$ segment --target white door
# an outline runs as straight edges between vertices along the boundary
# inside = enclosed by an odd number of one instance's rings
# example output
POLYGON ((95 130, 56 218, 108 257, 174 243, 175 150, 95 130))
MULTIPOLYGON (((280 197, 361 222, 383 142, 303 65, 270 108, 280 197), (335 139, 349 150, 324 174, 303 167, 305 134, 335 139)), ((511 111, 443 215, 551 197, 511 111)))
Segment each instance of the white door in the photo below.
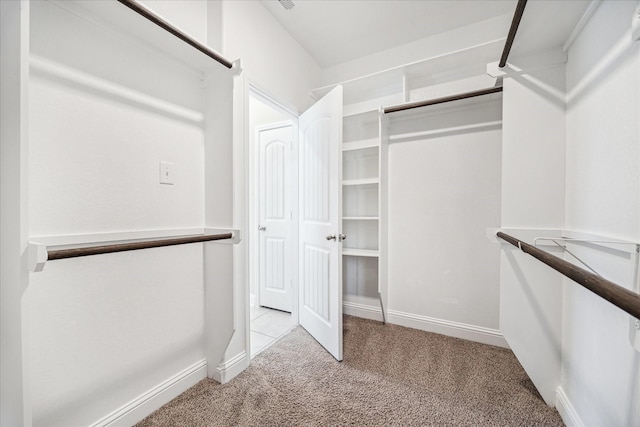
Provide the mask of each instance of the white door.
POLYGON ((293 291, 292 276, 293 267, 291 261, 295 256, 296 245, 293 240, 291 194, 292 123, 288 123, 257 129, 257 139, 259 146, 259 305, 289 312, 292 312, 292 295, 293 291))
POLYGON ((299 323, 338 360, 343 360, 342 286, 341 262, 342 258, 341 240, 342 193, 341 189, 342 159, 342 87, 338 86, 299 117, 300 184, 299 189, 300 210, 299 295, 299 323))

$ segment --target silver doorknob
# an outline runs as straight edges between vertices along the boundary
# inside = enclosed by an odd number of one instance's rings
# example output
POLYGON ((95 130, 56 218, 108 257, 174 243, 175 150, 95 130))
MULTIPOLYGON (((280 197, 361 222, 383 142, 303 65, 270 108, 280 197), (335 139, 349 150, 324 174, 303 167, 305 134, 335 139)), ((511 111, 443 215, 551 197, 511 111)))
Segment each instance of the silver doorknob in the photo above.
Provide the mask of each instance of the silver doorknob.
POLYGON ((344 234, 340 234, 338 237, 338 241, 342 241, 346 240, 347 236, 344 234))
POLYGON ((259 224, 258 229, 260 231, 264 231, 266 230, 266 226, 260 226, 259 224))
POLYGON ((336 235, 328 235, 326 238, 326 240, 334 240, 335 242, 336 238, 336 235))

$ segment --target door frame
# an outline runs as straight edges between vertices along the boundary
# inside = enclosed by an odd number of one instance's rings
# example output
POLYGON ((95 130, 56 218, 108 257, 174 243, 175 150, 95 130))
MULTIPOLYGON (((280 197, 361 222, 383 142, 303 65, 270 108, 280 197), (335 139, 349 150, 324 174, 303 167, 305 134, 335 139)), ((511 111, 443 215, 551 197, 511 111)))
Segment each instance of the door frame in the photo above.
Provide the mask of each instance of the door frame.
MULTIPOLYGON (((247 316, 246 328, 247 346, 247 351, 250 352, 250 296, 252 286, 256 291, 256 301, 258 297, 259 275, 259 236, 258 232, 259 212, 259 203, 257 191, 259 144, 251 144, 251 138, 255 130, 250 128, 250 120, 246 120, 245 129, 245 146, 248 147, 249 163, 247 170, 245 184, 248 197, 248 202, 246 207, 248 219, 248 229, 246 234, 249 244, 248 259, 248 278, 245 291, 246 298, 245 305, 247 316)), ((297 248, 299 239, 298 202, 298 181, 299 177, 298 152, 298 111, 284 104, 249 80, 247 84, 246 110, 249 115, 249 101, 252 97, 288 117, 292 125, 292 135, 291 178, 293 185, 291 189, 291 207, 293 212, 291 224, 294 247, 297 248)), ((292 319, 296 325, 299 321, 298 298, 298 251, 296 250, 292 256, 296 257, 292 261, 293 269, 292 273, 293 289, 292 319)))

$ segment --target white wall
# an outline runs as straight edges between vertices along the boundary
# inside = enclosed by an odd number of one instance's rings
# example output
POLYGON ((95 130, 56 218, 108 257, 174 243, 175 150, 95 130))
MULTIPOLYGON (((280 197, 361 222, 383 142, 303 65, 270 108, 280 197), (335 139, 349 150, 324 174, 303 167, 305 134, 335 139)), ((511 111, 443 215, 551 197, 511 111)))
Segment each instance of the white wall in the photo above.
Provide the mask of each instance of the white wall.
MULTIPOLYGON (((631 41, 630 30, 631 16, 638 2, 603 2, 570 48, 567 69, 567 133, 566 220, 567 228, 640 242, 640 43, 631 41)), ((567 280, 564 295, 562 388, 578 417, 585 425, 640 426, 640 353, 632 350, 628 337, 628 315, 573 283, 567 280)), ((640 290, 631 280, 631 266, 633 261, 628 254, 591 247, 571 248, 603 276, 636 291, 640 290)))
MULTIPOLYGON (((485 227, 496 227, 500 224, 501 180, 501 145, 502 135, 500 124, 483 129, 450 132, 389 143, 389 206, 388 210, 389 248, 389 318, 391 322, 503 346, 498 329, 499 299, 499 248, 486 239, 485 227)), ((390 135, 447 128, 500 121, 502 113, 501 102, 501 98, 476 100, 472 103, 418 110, 408 118, 391 116, 390 135)))
POLYGON ((222 31, 223 25, 222 18, 222 0, 141 0, 141 2, 155 13, 196 40, 219 52, 222 52, 222 31))
POLYGON ((320 86, 321 69, 299 43, 292 38, 281 25, 266 9, 259 1, 232 0, 223 2, 223 31, 224 55, 230 59, 241 58, 243 71, 249 80, 293 110, 305 111, 313 102, 309 95, 310 89, 320 86))
MULTIPOLYGON (((192 37, 202 43, 207 44, 208 40, 208 10, 210 2, 201 0, 142 0, 141 2, 155 13, 176 27, 187 33, 192 37)), ((215 8, 217 2, 211 2, 215 8)))
MULTIPOLYGON (((218 182, 208 182, 205 173, 205 146, 213 146, 226 165, 231 163, 230 134, 210 142, 205 141, 205 94, 202 75, 120 36, 101 29, 47 2, 32 2, 32 67, 29 85, 29 236, 45 236, 137 232, 153 230, 170 233, 180 229, 202 229, 203 225, 231 227, 231 166, 217 170, 218 182), (175 185, 159 185, 159 161, 173 162, 175 185), (205 217, 205 188, 228 195, 205 217)), ((205 304, 204 265, 211 266, 215 261, 204 262, 202 245, 189 245, 49 262, 43 272, 30 274, 30 286, 25 295, 26 341, 31 369, 29 380, 34 425, 90 425, 184 371, 202 365, 205 353, 205 304)), ((202 3, 175 3, 183 16, 200 16, 202 3)), ((206 21, 193 22, 200 37, 206 35, 206 21)), ((218 280, 231 287, 225 275, 219 272, 218 280)), ((163 11, 170 18, 170 7, 163 11)))
MULTIPOLYGON (((561 229, 564 224, 565 109, 563 96, 565 87, 564 64, 544 64, 545 55, 527 60, 509 59, 512 66, 526 71, 511 73, 508 69, 504 81, 502 171, 502 228, 549 229, 561 229), (538 64, 533 71, 529 71, 531 64, 538 64)), ((505 338, 547 403, 553 405, 560 371, 561 295, 561 276, 503 242, 500 265, 500 328, 505 338)), ((532 235, 511 234, 529 243, 533 237, 546 234, 541 231, 532 235)))
POLYGON ((13 1, 0 2, 0 93, 0 174, 0 385, 0 425, 31 425, 28 351, 24 348, 27 325, 23 304, 23 294, 28 285, 28 273, 26 267, 26 251, 28 239, 27 206, 28 176, 27 166, 28 156, 28 96, 29 5, 13 1))

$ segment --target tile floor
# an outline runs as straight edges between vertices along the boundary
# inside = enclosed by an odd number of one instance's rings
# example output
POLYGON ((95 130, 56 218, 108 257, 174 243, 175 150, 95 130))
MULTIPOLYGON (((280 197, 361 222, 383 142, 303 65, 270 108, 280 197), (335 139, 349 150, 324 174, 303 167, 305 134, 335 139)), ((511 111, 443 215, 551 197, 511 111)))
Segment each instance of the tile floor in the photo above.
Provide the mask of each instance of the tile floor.
POLYGON ((296 326, 293 321, 290 313, 280 311, 258 306, 259 307, 251 307, 250 318, 251 323, 250 327, 251 333, 250 337, 251 343, 251 357, 253 357, 268 347, 296 326))

